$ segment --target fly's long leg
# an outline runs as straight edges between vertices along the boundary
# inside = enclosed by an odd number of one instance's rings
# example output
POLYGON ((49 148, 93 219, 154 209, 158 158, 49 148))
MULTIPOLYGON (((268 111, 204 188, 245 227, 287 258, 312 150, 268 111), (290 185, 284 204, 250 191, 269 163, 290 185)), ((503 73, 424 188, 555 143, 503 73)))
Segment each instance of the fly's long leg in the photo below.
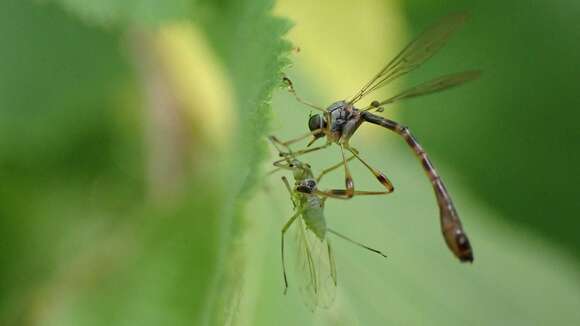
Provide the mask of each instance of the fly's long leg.
POLYGON ((289 156, 291 156, 294 158, 309 153, 323 149, 329 146, 331 143, 330 144, 329 142, 324 145, 308 149, 305 149, 290 153, 286 154, 285 153, 281 153, 279 154, 285 157, 281 159, 273 162, 273 165, 279 167, 281 163, 287 161, 289 156))
POLYGON ((328 197, 338 199, 349 199, 356 196, 373 195, 383 195, 388 194, 391 192, 383 191, 362 191, 354 190, 353 195, 350 197, 347 196, 347 190, 345 189, 331 189, 329 190, 318 190, 317 189, 316 194, 323 197, 328 197))
POLYGON ((285 234, 289 228, 295 221, 298 216, 302 213, 301 211, 297 211, 286 223, 282 229, 281 232, 281 256, 283 272, 284 285, 284 289, 283 293, 286 294, 288 287, 285 259, 284 248, 284 242, 285 244, 284 238, 285 234))
MULTIPOLYGON (((316 182, 319 183, 323 176, 335 170, 343 165, 345 163, 342 161, 338 163, 327 168, 322 171, 316 179, 316 182)), ((355 158, 355 156, 354 155, 345 160, 348 162, 355 158)))
POLYGON ((296 99, 299 102, 314 109, 322 112, 326 112, 324 109, 304 100, 300 97, 297 94, 295 90, 292 82, 288 77, 284 76, 283 78, 283 82, 287 85, 288 90, 296 99))
POLYGON ((354 193, 354 184, 350 171, 348 167, 348 163, 347 163, 344 151, 344 145, 340 143, 341 152, 344 166, 345 170, 345 175, 346 197, 350 198, 353 197, 354 193))
POLYGON ((446 188, 427 154, 412 134, 408 128, 396 122, 367 112, 363 112, 362 116, 365 121, 381 126, 394 132, 400 135, 412 149, 420 161, 424 170, 432 184, 440 212, 440 220, 443 234, 448 246, 455 255, 463 262, 473 262, 473 253, 468 239, 463 229, 457 212, 453 204, 450 196, 446 188))
POLYGON ((376 178, 387 190, 387 193, 390 193, 394 191, 394 187, 390 181, 383 173, 369 165, 369 164, 360 157, 358 150, 355 149, 349 146, 345 148, 347 148, 363 165, 365 165, 368 169, 376 178))
POLYGON ((315 134, 319 133, 323 130, 321 129, 317 129, 292 139, 285 141, 280 141, 277 137, 272 135, 268 138, 280 153, 285 153, 285 151, 290 154, 292 152, 289 146, 290 145, 294 143, 304 139, 315 134), (283 150, 278 146, 282 146, 286 149, 284 150, 283 150))
MULTIPOLYGON (((331 190, 318 191, 317 193, 322 196, 327 197, 341 199, 349 199, 349 197, 346 197, 346 190, 342 189, 329 189, 331 190)), ((391 193, 393 189, 385 191, 359 191, 355 190, 353 196, 370 195, 382 195, 391 193)), ((330 167, 323 170, 316 179, 316 182, 319 183, 323 176, 335 170, 343 165, 345 163, 342 161, 330 167)), ((345 160, 348 162, 352 160, 352 159, 356 158, 354 154, 345 160)))

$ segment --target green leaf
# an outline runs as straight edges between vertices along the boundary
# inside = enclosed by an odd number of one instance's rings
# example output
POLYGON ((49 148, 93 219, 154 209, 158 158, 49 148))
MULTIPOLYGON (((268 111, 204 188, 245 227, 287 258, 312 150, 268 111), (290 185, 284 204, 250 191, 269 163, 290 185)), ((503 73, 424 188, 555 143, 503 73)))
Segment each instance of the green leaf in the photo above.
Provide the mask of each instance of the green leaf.
MULTIPOLYGON (((503 215, 478 199, 449 166, 435 162, 453 198, 474 249, 475 259, 473 264, 461 264, 449 251, 441 234, 437 205, 429 182, 412 152, 398 135, 378 129, 387 141, 376 141, 359 134, 350 141, 372 165, 386 173, 395 186, 395 192, 385 197, 356 197, 348 201, 328 199, 324 208, 328 226, 358 241, 387 253, 387 259, 330 235, 336 257, 339 290, 335 304, 329 309, 321 309, 312 315, 302 301, 295 271, 290 269, 288 276, 289 288, 287 296, 282 294, 283 284, 279 250, 280 230, 292 213, 292 207, 286 190, 279 183, 279 175, 273 176, 268 183, 273 192, 258 195, 251 207, 256 217, 251 239, 247 244, 254 252, 248 262, 253 268, 247 272, 253 277, 247 281, 246 295, 256 301, 244 304, 243 322, 253 325, 389 325, 480 325, 503 324, 518 325, 575 324, 580 322, 580 278, 574 259, 546 240, 506 223, 503 215)), ((274 101, 275 110, 284 125, 277 132, 278 136, 298 134, 294 126, 307 119, 307 111, 292 102, 291 96, 281 95, 282 99, 274 101)), ((355 162, 350 165, 358 189, 376 189, 380 186, 364 166, 355 162)), ((340 160, 340 152, 329 149, 325 153, 313 154, 307 159, 316 173, 340 160)), ((343 173, 339 170, 323 182, 323 189, 339 187, 344 183, 343 173)), ((305 81, 297 77, 294 85, 305 85, 305 81)), ((376 127, 363 125, 360 129, 371 129, 376 127)))
POLYGON ((172 21, 179 20, 190 19, 193 12, 197 5, 197 1, 185 0, 152 1, 148 0, 128 0, 124 1, 108 0, 99 1, 83 0, 52 0, 52 2, 60 4, 64 9, 92 25, 137 26, 155 26, 172 21))

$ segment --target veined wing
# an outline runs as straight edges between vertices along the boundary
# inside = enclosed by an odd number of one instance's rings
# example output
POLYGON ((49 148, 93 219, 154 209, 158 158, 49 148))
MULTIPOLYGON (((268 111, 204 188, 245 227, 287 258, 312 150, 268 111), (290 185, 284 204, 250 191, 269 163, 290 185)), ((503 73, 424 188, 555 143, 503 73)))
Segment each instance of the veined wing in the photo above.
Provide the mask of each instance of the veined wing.
POLYGON ((476 79, 481 75, 481 71, 476 70, 466 71, 458 73, 442 76, 427 82, 417 85, 402 92, 383 101, 379 102, 379 106, 399 101, 404 99, 408 99, 446 90, 476 79))
POLYGON ((466 21, 468 17, 467 13, 456 13, 448 16, 426 30, 411 42, 367 83, 348 103, 353 104, 375 90, 384 86, 401 76, 404 75, 418 67, 430 58, 440 49, 444 46, 451 35, 466 21))
POLYGON ((296 274, 295 278, 299 284, 300 291, 305 303, 309 309, 313 311, 320 307, 325 308, 329 307, 334 300, 336 294, 337 278, 334 254, 330 243, 327 236, 324 240, 319 239, 311 230, 307 229, 303 219, 299 218, 296 222, 295 230, 297 243, 297 249, 295 263, 296 274))

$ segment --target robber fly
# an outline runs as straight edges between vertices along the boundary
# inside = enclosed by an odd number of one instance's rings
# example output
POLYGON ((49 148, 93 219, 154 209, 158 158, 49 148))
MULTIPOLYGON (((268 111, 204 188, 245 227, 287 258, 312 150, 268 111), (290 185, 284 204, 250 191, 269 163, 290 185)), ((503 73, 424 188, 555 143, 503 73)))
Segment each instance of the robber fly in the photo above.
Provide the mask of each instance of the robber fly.
MULTIPOLYGON (((341 162, 323 171, 319 176, 315 178, 310 165, 290 156, 286 156, 283 161, 275 162, 276 169, 269 174, 281 170, 286 170, 292 172, 294 183, 293 187, 285 176, 281 178, 290 195, 291 201, 294 209, 294 213, 283 226, 281 238, 281 252, 284 287, 285 294, 288 287, 288 279, 286 270, 285 247, 285 235, 293 226, 297 245, 295 268, 297 269, 296 278, 300 280, 300 290, 307 306, 313 311, 318 307, 329 307, 334 300, 337 283, 337 273, 334 254, 328 234, 331 234, 385 257, 384 253, 356 241, 328 227, 324 213, 326 199, 330 197, 340 198, 345 193, 325 191, 318 189, 319 182, 325 174, 338 168, 343 164, 341 162)), ((371 195, 375 192, 367 192, 355 191, 355 195, 371 195)))
MULTIPOLYGON (((473 253, 468 238, 462 227, 458 214, 447 190, 429 157, 408 128, 394 121, 372 113, 370 111, 382 112, 385 105, 404 100, 437 92, 458 86, 479 77, 480 71, 467 71, 443 76, 410 88, 396 95, 381 101, 374 100, 368 106, 360 108, 354 107, 359 101, 373 92, 417 68, 443 47, 451 35, 467 20, 465 12, 448 16, 425 31, 411 42, 349 100, 343 100, 333 103, 325 109, 305 101, 297 95, 291 81, 287 77, 283 79, 290 93, 294 95, 298 101, 322 113, 311 115, 308 122, 309 133, 291 140, 283 142, 276 140, 279 144, 286 146, 309 137, 313 137, 306 147, 310 147, 317 139, 326 138, 326 143, 321 146, 294 151, 290 154, 294 157, 326 148, 332 144, 340 146, 345 174, 345 188, 340 194, 348 198, 355 194, 355 188, 346 157, 345 152, 349 152, 367 168, 386 189, 380 194, 390 194, 395 188, 384 174, 367 163, 349 141, 363 122, 371 123, 385 128, 401 136, 417 156, 432 185, 440 212, 440 221, 444 238, 449 248, 461 262, 473 262, 473 253)), ((290 155, 282 152, 281 156, 290 155)))

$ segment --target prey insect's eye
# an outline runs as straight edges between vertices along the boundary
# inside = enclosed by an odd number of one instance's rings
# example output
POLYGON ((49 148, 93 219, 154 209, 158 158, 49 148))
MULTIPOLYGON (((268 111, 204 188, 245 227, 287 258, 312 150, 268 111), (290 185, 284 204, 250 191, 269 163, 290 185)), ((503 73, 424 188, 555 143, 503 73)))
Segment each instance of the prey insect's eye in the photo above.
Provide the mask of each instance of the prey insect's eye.
POLYGON ((308 180, 307 183, 308 187, 312 189, 316 187, 316 182, 313 180, 308 180))

